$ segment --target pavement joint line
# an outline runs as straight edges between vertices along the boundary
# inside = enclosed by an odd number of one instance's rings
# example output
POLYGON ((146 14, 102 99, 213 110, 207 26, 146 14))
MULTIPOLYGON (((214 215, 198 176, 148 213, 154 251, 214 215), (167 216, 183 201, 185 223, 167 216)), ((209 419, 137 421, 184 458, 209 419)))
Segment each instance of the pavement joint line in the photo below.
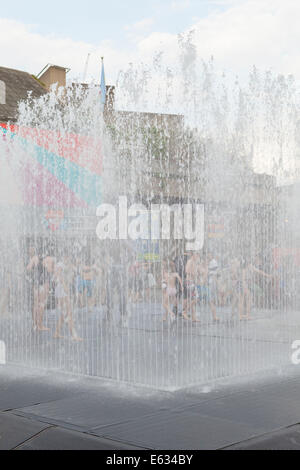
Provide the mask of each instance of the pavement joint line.
MULTIPOLYGON (((103 434, 100 436, 92 433, 98 429, 105 431, 109 427, 119 424, 125 424, 129 421, 125 421, 121 423, 117 423, 109 425, 106 425, 86 430, 70 426, 66 423, 61 422, 59 423, 50 423, 47 421, 42 421, 38 419, 32 419, 28 418, 32 421, 43 422, 50 425, 44 429, 22 442, 15 447, 10 450, 16 450, 25 443, 29 442, 45 431, 46 431, 52 428, 63 429, 88 436, 91 436, 98 439, 104 438, 112 442, 117 442, 125 444, 132 445, 136 447, 145 448, 140 444, 132 441, 113 439, 109 436, 103 434)), ((235 441, 230 444, 223 447, 217 448, 217 450, 224 450, 229 449, 233 446, 253 441, 260 438, 291 428, 300 424, 299 422, 273 429, 264 433, 255 434, 249 438, 239 441, 235 441)), ((25 415, 16 415, 27 419, 28 419, 25 415)), ((145 446, 146 449, 157 449, 147 446, 145 446)), ((153 414, 156 415, 157 413, 153 414)))
MULTIPOLYGON (((144 450, 144 447, 128 441, 123 441, 110 438, 112 437, 101 436, 94 434, 91 432, 87 430, 74 429, 72 428, 66 427, 62 425, 53 424, 40 431, 34 435, 22 442, 10 450, 18 450, 19 447, 30 441, 35 439, 36 437, 49 430, 50 429, 58 429, 69 431, 71 431, 78 434, 79 435, 84 435, 88 437, 92 437, 99 440, 99 441, 104 438, 105 439, 113 443, 118 443, 132 445, 141 449, 144 450)), ((150 447, 146 447, 146 449, 151 449, 150 447)), ((39 422, 38 420, 35 421, 39 422)))
POLYGON ((146 418, 152 417, 156 417, 162 414, 167 411, 175 411, 176 409, 175 407, 174 409, 162 410, 160 410, 156 412, 155 411, 146 415, 141 416, 134 418, 130 418, 124 421, 117 422, 98 426, 94 426, 91 428, 89 428, 90 431, 94 431, 103 429, 107 429, 107 428, 125 424, 130 423, 134 423, 146 418))
MULTIPOLYGON (((157 450, 156 448, 148 446, 148 445, 143 446, 143 444, 138 444, 134 441, 120 440, 114 438, 113 440, 111 436, 104 435, 101 435, 101 438, 112 441, 113 442, 117 442, 130 445, 141 448, 141 449, 150 450, 157 450)), ((92 433, 93 432, 89 433, 89 434, 99 438, 100 436, 92 433)))
POLYGON ((24 441, 13 448, 10 450, 18 450, 18 448, 28 442, 29 442, 34 439, 38 436, 42 434, 45 431, 51 428, 55 428, 58 426, 51 426, 51 425, 46 428, 40 431, 34 435, 24 441))
MULTIPOLYGON (((173 392, 167 390, 159 391, 154 389, 154 391, 159 393, 166 397, 176 394, 185 396, 185 392, 191 390, 195 398, 199 397, 199 401, 190 404, 186 403, 181 404, 168 408, 159 410, 140 417, 132 418, 119 422, 91 428, 83 428, 70 426, 62 421, 56 423, 43 420, 37 415, 33 414, 18 412, 22 408, 14 408, 6 410, 2 410, 3 413, 8 413, 48 424, 46 428, 24 441, 25 442, 29 441, 34 438, 42 432, 50 428, 55 427, 72 431, 89 436, 104 438, 113 442, 127 443, 131 445, 143 447, 143 444, 129 441, 119 441, 110 436, 106 436, 101 432, 107 432, 107 428, 123 423, 131 422, 142 419, 146 416, 157 416, 165 411, 190 411, 190 409, 207 402, 213 403, 223 398, 249 392, 250 394, 262 390, 266 393, 276 383, 280 383, 281 385, 290 384, 295 387, 300 385, 300 375, 285 376, 285 375, 270 378, 266 383, 258 383, 254 382, 253 387, 249 389, 249 381, 251 387, 251 379, 243 382, 234 390, 230 390, 226 391, 226 383, 221 395, 215 395, 211 389, 212 395, 208 394, 207 398, 201 400, 202 395, 200 388, 205 385, 194 384, 193 386, 173 392), (97 435, 93 434, 93 430, 98 430, 102 435, 97 435), (197 390, 193 392, 193 387, 197 390)), ((228 444, 219 448, 219 450, 228 449, 236 445, 255 441, 269 436, 275 433, 281 432, 294 427, 300 424, 299 421, 291 424, 285 425, 266 431, 257 429, 257 433, 250 437, 228 444)), ((49 403, 55 403, 63 398, 57 398, 57 399, 44 402, 38 402, 33 405, 28 405, 34 407, 49 403)), ((91 393, 89 389, 77 392, 83 395, 91 393)), ((103 388, 106 390, 107 380, 104 379, 103 388)), ((103 380, 101 377, 90 378, 93 380, 103 380)), ((282 394, 282 389, 277 395, 279 399, 282 394)), ((74 387, 79 386, 78 382, 74 382, 74 387)), ((99 390, 101 394, 101 383, 99 382, 99 390)), ((16 445, 16 449, 24 443, 16 445)), ((221 389, 214 390, 218 393, 221 389)), ((219 379, 221 383, 225 379, 219 379)), ((70 376, 75 374, 66 373, 70 376)), ((51 373, 47 376, 51 378, 51 373)), ((72 394, 72 389, 69 394, 72 394)))
POLYGON ((65 421, 55 419, 51 419, 46 417, 41 416, 31 413, 21 412, 21 411, 17 413, 11 413, 15 416, 26 418, 36 422, 41 423, 48 424, 50 428, 51 427, 59 427, 68 430, 70 430, 83 433, 89 431, 89 429, 82 427, 82 426, 70 423, 66 423, 65 421))
POLYGON ((295 426, 300 423, 294 423, 296 424, 291 424, 286 426, 278 427, 280 428, 275 428, 269 431, 267 431, 261 434, 259 434, 243 440, 234 442, 234 443, 219 448, 216 450, 224 450, 229 449, 233 446, 253 441, 273 434, 291 428, 295 426))
POLYGON ((41 434, 48 429, 52 428, 53 427, 55 426, 48 426, 47 428, 43 429, 27 439, 20 443, 16 446, 10 449, 12 450, 16 450, 25 443, 31 441, 31 440, 36 438, 37 436, 41 434))
MULTIPOLYGON (((49 401, 41 402, 28 405, 26 405, 23 407, 21 408, 24 408, 28 406, 32 407, 41 405, 45 404, 49 404, 54 402, 58 400, 51 400, 49 401)), ((2 409, 0 412, 11 412, 21 409, 18 407, 16 408, 2 409)))
POLYGON ((144 447, 133 442, 124 440, 114 439, 110 436, 106 436, 104 435, 100 436, 92 433, 93 432, 82 432, 87 435, 95 437, 99 439, 103 438, 114 443, 118 443, 132 445, 141 449, 142 450, 153 450, 155 449, 147 446, 144 446, 144 447))
POLYGON ((79 432, 83 432, 90 433, 93 431, 104 429, 120 425, 120 424, 133 423, 145 418, 158 416, 166 411, 176 411, 176 407, 172 409, 169 409, 156 411, 139 417, 129 418, 123 421, 117 421, 113 423, 98 425, 91 427, 84 427, 84 425, 80 425, 69 423, 59 419, 54 419, 43 416, 37 415, 33 413, 28 413, 19 409, 14 410, 10 413, 16 416, 25 418, 42 423, 48 424, 54 426, 58 426, 66 429, 73 430, 79 432))

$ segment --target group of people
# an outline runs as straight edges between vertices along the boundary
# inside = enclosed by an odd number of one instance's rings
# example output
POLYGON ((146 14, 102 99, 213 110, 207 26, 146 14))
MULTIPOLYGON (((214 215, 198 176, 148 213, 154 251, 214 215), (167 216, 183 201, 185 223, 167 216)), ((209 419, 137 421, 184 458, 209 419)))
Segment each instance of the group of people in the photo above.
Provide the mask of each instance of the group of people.
POLYGON ((163 264, 163 274, 162 285, 164 314, 164 321, 169 317, 173 320, 181 305, 182 318, 197 322, 196 309, 197 303, 209 305, 214 322, 218 322, 217 307, 231 304, 233 319, 236 315, 241 319, 250 319, 254 287, 259 285, 259 280, 263 278, 268 284, 275 280, 273 275, 264 271, 250 261, 243 258, 232 258, 227 266, 219 266, 219 262, 212 253, 202 254, 195 252, 189 256, 181 257, 174 260, 166 260, 163 264))
MULTIPOLYGON (((75 269, 68 255, 64 253, 58 262, 49 252, 45 252, 39 251, 37 254, 32 246, 30 250, 30 260, 26 267, 27 279, 29 283, 29 287, 32 313, 33 329, 40 331, 46 331, 50 330, 44 324, 44 315, 47 304, 51 286, 55 285, 55 296, 60 314, 54 337, 61 338, 61 330, 64 323, 68 325, 73 340, 82 341, 75 329, 73 317, 72 292, 72 285, 75 269)), ((89 275, 83 266, 83 273, 88 277, 89 275)), ((88 279, 83 279, 82 282, 87 282, 88 286, 88 279)))
MULTIPOLYGON (((91 249, 82 249, 76 256, 72 256, 72 249, 57 251, 51 248, 44 247, 37 250, 32 246, 29 250, 29 258, 26 268, 26 276, 29 295, 29 302, 32 313, 33 330, 38 331, 49 331, 44 322, 44 318, 47 307, 52 303, 55 308, 59 313, 56 329, 54 334, 54 338, 62 338, 61 332, 64 325, 68 326, 72 339, 76 341, 83 341, 76 331, 74 321, 74 308, 86 308, 89 313, 100 303, 106 306, 107 319, 111 318, 114 309, 116 296, 120 313, 124 320, 127 316, 127 295, 129 291, 128 284, 128 270, 126 264, 119 262, 108 254, 102 253, 102 257, 96 260, 91 254, 91 249)), ((134 292, 135 283, 131 283, 134 292)))
POLYGON ((25 279, 25 288, 32 316, 33 330, 38 331, 48 331, 45 321, 45 313, 47 308, 52 306, 59 313, 54 338, 61 338, 64 325, 68 328, 72 339, 76 341, 82 341, 75 328, 74 312, 76 308, 85 308, 89 311, 100 304, 106 307, 107 319, 111 317, 117 302, 121 318, 125 320, 128 316, 128 302, 135 303, 142 301, 162 302, 163 320, 180 318, 198 323, 197 306, 205 308, 211 312, 213 322, 220 321, 220 307, 231 307, 232 318, 249 319, 252 307, 269 308, 288 292, 286 285, 291 285, 291 268, 288 264, 288 274, 283 276, 281 266, 268 265, 257 255, 252 260, 233 256, 222 257, 209 252, 198 252, 180 253, 152 263, 138 260, 136 253, 126 251, 115 256, 108 250, 92 257, 92 249, 83 249, 75 255, 72 249, 56 249, 44 245, 38 249, 33 244, 29 249, 23 273, 21 268, 9 266, 10 263, 2 263, 1 277, 0 316, 8 308, 9 297, 13 298, 13 291, 15 285, 15 296, 24 297, 17 283, 25 279), (13 275, 18 271, 18 281, 13 281, 13 275))

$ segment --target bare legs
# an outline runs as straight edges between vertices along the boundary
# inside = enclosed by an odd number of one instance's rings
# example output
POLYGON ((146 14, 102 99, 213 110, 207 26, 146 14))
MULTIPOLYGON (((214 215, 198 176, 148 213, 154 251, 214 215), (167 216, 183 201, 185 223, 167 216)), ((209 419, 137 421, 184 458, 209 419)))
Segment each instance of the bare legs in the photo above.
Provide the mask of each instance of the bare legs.
POLYGON ((65 321, 69 324, 68 325, 71 335, 72 339, 76 341, 82 341, 82 338, 78 337, 78 336, 75 329, 74 324, 71 306, 70 300, 66 295, 66 297, 59 299, 58 300, 58 306, 61 313, 54 336, 54 338, 62 338, 61 333, 60 335, 61 329, 65 321))
POLYGON ((237 312, 239 319, 248 319, 250 318, 251 308, 251 293, 249 289, 248 288, 244 288, 242 292, 236 293, 233 294, 232 301, 232 318, 234 317, 237 312))
POLYGON ((171 305, 177 305, 177 302, 176 295, 169 295, 168 292, 164 292, 163 295, 163 302, 164 314, 163 321, 166 321, 168 316, 169 315, 172 320, 173 318, 174 320, 175 316, 171 308, 171 305))
POLYGON ((213 320, 216 322, 219 321, 219 318, 217 317, 216 306, 214 302, 210 301, 210 308, 213 316, 213 320))
POLYGON ((236 314, 238 314, 240 310, 239 303, 239 296, 237 292, 233 291, 232 294, 232 298, 231 303, 232 313, 231 317, 232 319, 234 318, 236 314))
POLYGON ((184 300, 183 309, 182 315, 184 319, 189 320, 190 320, 190 316, 189 318, 188 313, 189 311, 191 314, 192 320, 193 322, 197 322, 198 321, 196 317, 196 305, 197 301, 196 297, 192 297, 192 296, 188 294, 187 298, 184 300))
POLYGON ((45 283, 44 285, 38 286, 34 288, 34 295, 33 318, 33 325, 34 329, 41 331, 46 331, 50 330, 43 325, 43 318, 46 305, 48 297, 49 289, 49 283, 45 283))
POLYGON ((240 315, 240 319, 248 319, 250 318, 251 308, 251 295, 250 291, 248 287, 245 287, 241 296, 240 303, 240 310, 239 308, 240 315), (245 310, 245 314, 243 313, 245 310))

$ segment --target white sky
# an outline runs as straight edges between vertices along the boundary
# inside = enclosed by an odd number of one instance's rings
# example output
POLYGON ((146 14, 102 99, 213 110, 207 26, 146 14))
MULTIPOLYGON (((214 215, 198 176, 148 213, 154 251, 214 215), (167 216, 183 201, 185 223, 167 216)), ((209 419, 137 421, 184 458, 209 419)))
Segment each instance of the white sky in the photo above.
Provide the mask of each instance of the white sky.
POLYGON ((119 69, 126 68, 129 62, 150 61, 154 54, 161 50, 165 52, 165 59, 171 63, 176 53, 177 34, 195 29, 195 43, 199 56, 206 60, 213 55, 218 66, 242 75, 248 73, 254 64, 262 70, 270 69, 283 74, 292 74, 300 80, 299 44, 300 40, 300 0, 151 0, 147 1, 133 0, 85 0, 84 2, 76 0, 53 0, 47 4, 32 0, 14 0, 10 9, 7 0, 0 0, 0 65, 24 70, 36 74, 48 63, 53 63, 71 68, 70 77, 81 78, 83 73, 87 54, 91 53, 88 74, 88 78, 100 79, 100 56, 105 56, 106 80, 108 84, 114 84, 119 69))

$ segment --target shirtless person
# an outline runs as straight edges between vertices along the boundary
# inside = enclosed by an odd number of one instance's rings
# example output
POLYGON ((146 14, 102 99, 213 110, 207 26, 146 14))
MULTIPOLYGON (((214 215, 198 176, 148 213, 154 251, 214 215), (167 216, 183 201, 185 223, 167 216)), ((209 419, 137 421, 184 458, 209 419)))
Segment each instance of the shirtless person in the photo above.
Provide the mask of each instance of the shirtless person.
POLYGON ((232 319, 237 311, 240 319, 249 319, 251 310, 251 299, 252 277, 252 273, 255 273, 268 279, 272 279, 272 276, 257 268, 249 262, 244 260, 240 260, 236 258, 232 260, 231 269, 232 295, 232 319), (244 314, 244 308, 247 311, 244 314))
POLYGON ((184 288, 184 309, 182 314, 184 319, 190 319, 187 312, 191 312, 191 317, 193 322, 197 322, 196 313, 197 291, 196 287, 197 283, 198 276, 199 262, 199 257, 198 253, 194 252, 191 256, 186 265, 185 270, 186 276, 186 280, 184 288))
POLYGON ((166 261, 163 265, 162 286, 163 301, 163 305, 165 313, 163 318, 163 322, 167 320, 167 316, 169 315, 171 319, 175 319, 175 316, 172 310, 171 306, 177 306, 177 296, 176 279, 180 284, 182 289, 182 281, 175 269, 175 266, 173 262, 166 261))
POLYGON ((218 294, 218 284, 217 282, 219 270, 218 263, 211 253, 208 253, 207 259, 208 261, 208 275, 209 297, 209 301, 210 309, 212 313, 214 322, 219 322, 219 318, 217 316, 218 294))
POLYGON ((202 305, 207 303, 208 301, 208 293, 209 295, 208 286, 208 265, 206 259, 202 259, 201 261, 199 258, 199 262, 197 272, 197 290, 199 301, 202 305))
POLYGON ((84 265, 80 267, 79 274, 77 281, 77 286, 79 294, 79 305, 83 308, 87 302, 88 308, 91 309, 95 306, 95 282, 96 276, 100 271, 91 258, 91 257, 87 252, 84 259, 84 265))
POLYGON ((33 312, 33 326, 34 330, 43 331, 47 331, 50 329, 43 325, 43 318, 49 294, 49 290, 54 271, 55 262, 54 258, 47 253, 44 254, 42 250, 40 250, 39 254, 32 257, 27 266, 26 271, 31 274, 34 293, 33 312))
POLYGON ((240 319, 249 319, 251 311, 251 294, 253 282, 253 273, 257 274, 269 280, 273 279, 273 276, 259 269, 255 266, 248 260, 243 260, 241 264, 242 284, 242 288, 240 298, 239 313, 240 311, 240 319))
POLYGON ((55 270, 54 277, 56 282, 55 295, 57 300, 58 308, 60 312, 60 317, 55 331, 54 338, 64 338, 61 335, 61 330, 65 321, 67 323, 71 334, 72 340, 77 341, 83 341, 77 334, 74 325, 71 297, 71 291, 75 268, 73 266, 69 257, 65 254, 62 259, 62 261, 58 263, 55 270))

